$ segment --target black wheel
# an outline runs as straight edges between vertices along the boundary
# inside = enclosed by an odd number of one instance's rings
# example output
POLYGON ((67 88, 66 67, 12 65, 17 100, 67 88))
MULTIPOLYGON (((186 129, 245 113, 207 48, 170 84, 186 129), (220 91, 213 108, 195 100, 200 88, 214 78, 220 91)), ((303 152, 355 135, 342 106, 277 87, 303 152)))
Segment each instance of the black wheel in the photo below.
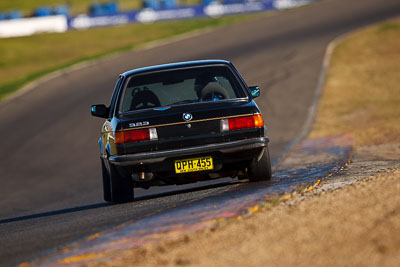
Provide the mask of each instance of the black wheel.
POLYGON ((121 203, 133 201, 134 197, 133 184, 133 180, 128 177, 124 177, 119 174, 116 168, 116 167, 109 163, 110 167, 109 173, 110 181, 110 189, 111 201, 115 203, 121 203))
POLYGON ((262 181, 271 180, 272 176, 272 173, 270 160, 268 147, 266 147, 262 156, 260 160, 258 161, 254 160, 250 165, 248 168, 248 177, 251 182, 262 181))
POLYGON ((103 160, 101 160, 102 173, 103 187, 104 200, 108 202, 110 202, 112 199, 111 194, 110 181, 109 174, 103 160))

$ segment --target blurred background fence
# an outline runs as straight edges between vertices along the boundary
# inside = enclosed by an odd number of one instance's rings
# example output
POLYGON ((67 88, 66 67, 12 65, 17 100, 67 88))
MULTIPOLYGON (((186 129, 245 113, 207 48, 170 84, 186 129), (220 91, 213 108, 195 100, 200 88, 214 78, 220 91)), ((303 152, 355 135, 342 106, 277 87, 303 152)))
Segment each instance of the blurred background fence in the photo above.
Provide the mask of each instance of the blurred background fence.
POLYGON ((23 15, 23 12, 19 10, 0 11, 0 38, 14 37, 23 36, 46 32, 62 32, 75 29, 85 29, 95 27, 104 27, 132 23, 151 23, 159 21, 187 19, 202 17, 216 17, 244 13, 259 12, 267 10, 280 9, 285 9, 303 5, 316 0, 266 0, 262 1, 242 0, 225 0, 222 2, 211 0, 204 0, 199 4, 178 3, 177 0, 143 0, 140 7, 136 9, 126 10, 120 10, 118 2, 114 2, 96 3, 88 5, 86 13, 71 15, 69 5, 57 5, 53 7, 47 6, 40 6, 34 9, 30 15, 23 15))

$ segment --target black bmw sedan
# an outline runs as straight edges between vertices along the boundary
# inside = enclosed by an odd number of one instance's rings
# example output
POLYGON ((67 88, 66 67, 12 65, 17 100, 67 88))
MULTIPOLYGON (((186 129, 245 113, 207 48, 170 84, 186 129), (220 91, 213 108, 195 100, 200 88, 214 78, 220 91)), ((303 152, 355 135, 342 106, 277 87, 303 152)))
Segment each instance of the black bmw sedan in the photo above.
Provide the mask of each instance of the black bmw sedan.
POLYGON ((203 60, 154 66, 128 71, 120 75, 113 92, 109 106, 101 105, 92 105, 91 114, 105 119, 99 141, 103 180, 104 200, 118 203, 132 201, 134 196, 134 187, 148 188, 154 186, 191 183, 224 177, 236 177, 253 181, 271 180, 271 167, 268 148, 269 139, 266 134, 266 128, 260 111, 253 99, 261 94, 258 86, 248 87, 231 62, 220 60, 203 60))

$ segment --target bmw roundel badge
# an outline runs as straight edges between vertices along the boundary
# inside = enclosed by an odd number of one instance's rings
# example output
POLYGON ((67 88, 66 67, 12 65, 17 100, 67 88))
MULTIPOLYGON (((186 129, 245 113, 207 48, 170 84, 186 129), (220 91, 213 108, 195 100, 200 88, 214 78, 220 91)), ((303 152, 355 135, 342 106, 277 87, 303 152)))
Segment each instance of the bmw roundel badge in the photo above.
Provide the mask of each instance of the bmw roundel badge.
POLYGON ((186 121, 191 121, 193 118, 192 114, 190 113, 183 113, 183 119, 186 121))

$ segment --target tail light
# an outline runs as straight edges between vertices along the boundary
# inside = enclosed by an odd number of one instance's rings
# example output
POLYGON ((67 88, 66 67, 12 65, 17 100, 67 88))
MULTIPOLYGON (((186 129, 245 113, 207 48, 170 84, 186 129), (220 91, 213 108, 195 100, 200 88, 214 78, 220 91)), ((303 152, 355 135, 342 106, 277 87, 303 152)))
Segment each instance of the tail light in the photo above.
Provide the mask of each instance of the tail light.
POLYGON ((132 142, 146 141, 153 140, 158 140, 158 137, 156 128, 149 128, 145 129, 139 129, 135 130, 119 131, 115 132, 115 143, 118 144, 122 144, 132 142))
POLYGON ((264 127, 264 122, 261 114, 257 114, 250 116, 238 117, 226 119, 222 119, 221 122, 221 132, 236 130, 252 128, 255 128, 264 127))

